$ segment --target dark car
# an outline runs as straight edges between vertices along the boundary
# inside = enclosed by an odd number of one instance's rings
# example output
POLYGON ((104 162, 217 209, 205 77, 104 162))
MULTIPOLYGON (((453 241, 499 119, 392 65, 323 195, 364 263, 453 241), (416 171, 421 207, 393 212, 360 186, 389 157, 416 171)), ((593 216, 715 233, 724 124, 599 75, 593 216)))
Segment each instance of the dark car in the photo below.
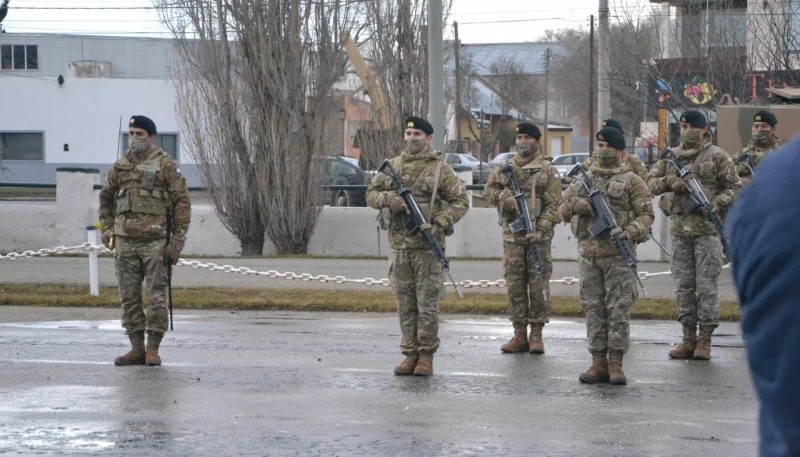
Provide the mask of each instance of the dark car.
POLYGON ((321 185, 326 186, 364 186, 360 188, 326 188, 325 195, 325 204, 342 207, 357 206, 366 206, 366 187, 370 182, 370 176, 360 168, 356 159, 342 156, 323 157, 323 166, 321 172, 321 185))

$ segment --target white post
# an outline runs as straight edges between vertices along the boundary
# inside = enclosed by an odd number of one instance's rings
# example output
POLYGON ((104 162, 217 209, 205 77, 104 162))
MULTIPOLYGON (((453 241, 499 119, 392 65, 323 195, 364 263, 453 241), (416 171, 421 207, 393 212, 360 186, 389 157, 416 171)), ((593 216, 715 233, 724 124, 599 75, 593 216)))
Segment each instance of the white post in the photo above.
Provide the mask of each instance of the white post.
MULTIPOLYGON (((98 262, 98 249, 90 247, 89 250, 89 269, 90 291, 90 295, 95 296, 99 296, 98 262)), ((87 240, 91 246, 97 246, 98 242, 97 231, 94 226, 87 226, 87 240)))

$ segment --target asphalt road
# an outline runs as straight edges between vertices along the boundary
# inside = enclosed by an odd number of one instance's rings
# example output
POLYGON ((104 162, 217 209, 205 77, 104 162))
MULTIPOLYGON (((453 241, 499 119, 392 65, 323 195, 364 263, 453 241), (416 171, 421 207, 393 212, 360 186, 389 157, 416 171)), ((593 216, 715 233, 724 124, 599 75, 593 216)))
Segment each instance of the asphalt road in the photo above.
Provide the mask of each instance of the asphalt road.
POLYGON ((583 319, 557 319, 545 327, 546 355, 500 354, 499 347, 510 335, 508 321, 502 317, 443 315, 440 330, 442 344, 434 362, 435 375, 429 378, 393 376, 392 367, 400 361, 398 324, 393 314, 197 311, 177 313, 174 333, 169 331, 162 344, 163 367, 114 367, 111 360, 128 349, 119 325, 117 309, 8 307, 0 308, 0 455, 29 455, 310 456, 752 456, 757 454, 757 402, 752 391, 738 324, 724 322, 715 335, 711 361, 674 361, 665 356, 680 332, 676 322, 635 321, 631 325, 632 345, 625 359, 628 386, 584 385, 576 377, 590 365, 583 319))
MULTIPOLYGON (((293 258, 243 258, 197 259, 187 259, 205 264, 228 265, 235 268, 245 267, 260 272, 295 273, 299 275, 305 273, 312 275, 343 276, 349 279, 373 278, 377 280, 388 277, 388 261, 383 259, 293 258)), ((89 263, 87 257, 65 257, 53 256, 0 261, 0 277, 3 283, 66 283, 89 284, 89 263)), ((350 282, 342 283, 279 279, 249 274, 228 273, 186 266, 178 266, 173 269, 173 285, 177 287, 253 287, 362 289, 379 287, 350 282)), ((456 281, 496 281, 502 278, 502 262, 498 260, 451 260, 450 271, 456 281)), ((671 275, 657 275, 644 280, 645 286, 652 298, 670 299, 674 297, 674 284, 671 275)), ((101 285, 113 286, 117 284, 114 272, 113 259, 107 256, 99 258, 99 280, 101 285)), ((554 262, 553 280, 579 277, 577 262, 571 261, 554 262)), ((736 296, 729 269, 725 269, 720 279, 719 292, 722 300, 735 302, 736 296)), ((555 282, 551 284, 551 295, 577 297, 579 292, 578 282, 567 284, 555 282)), ((643 262, 639 264, 639 273, 661 273, 669 271, 669 263, 643 262)), ((505 293, 505 289, 493 286, 485 288, 464 288, 464 293, 505 293)))

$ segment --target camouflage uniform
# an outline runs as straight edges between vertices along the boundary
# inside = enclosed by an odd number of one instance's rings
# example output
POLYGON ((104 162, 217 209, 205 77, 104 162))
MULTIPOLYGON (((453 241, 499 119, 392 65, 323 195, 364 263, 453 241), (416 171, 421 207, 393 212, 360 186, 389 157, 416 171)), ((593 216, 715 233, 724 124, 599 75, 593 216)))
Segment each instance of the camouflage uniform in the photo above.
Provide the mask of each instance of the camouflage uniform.
MULTIPOLYGON (((485 186, 484 195, 489 204, 497 206, 499 215, 499 222, 502 227, 504 252, 503 273, 506 282, 508 302, 507 313, 512 323, 524 325, 549 322, 550 303, 544 301, 539 275, 533 264, 533 260, 529 254, 528 243, 524 232, 512 233, 508 225, 518 219, 520 213, 516 210, 510 211, 504 208, 503 200, 514 195, 510 180, 500 173, 499 169, 491 173, 485 186)), ((552 272, 551 243, 554 231, 552 226, 559 222, 558 208, 562 201, 560 181, 556 170, 544 156, 536 155, 525 158, 518 154, 511 160, 518 183, 527 198, 532 224, 542 240, 537 242, 544 265, 544 281, 549 297, 549 282, 552 272)))
POLYGON ((103 232, 112 230, 116 238, 115 256, 116 274, 118 279, 122 314, 122 325, 128 335, 145 330, 162 333, 168 329, 167 294, 168 277, 164 254, 167 234, 167 211, 171 206, 174 216, 172 238, 185 242, 191 214, 190 202, 185 181, 177 169, 176 163, 170 159, 162 149, 154 146, 148 150, 143 160, 128 150, 112 167, 106 175, 105 183, 100 193, 100 205, 99 212, 103 232), (143 279, 147 284, 149 307, 144 309, 142 301, 142 283, 143 279))
MULTIPOLYGON (((588 348, 592 354, 607 350, 625 352, 629 345, 629 328, 630 310, 638 294, 634 274, 620 253, 611 237, 607 233, 594 239, 587 230, 596 220, 596 215, 586 216, 577 214, 574 209, 577 201, 588 196, 580 180, 576 178, 565 192, 561 211, 562 219, 570 221, 571 230, 578 240, 578 249, 580 256, 580 298, 586 317, 588 348)), ((598 162, 593 164, 588 173, 592 185, 603 193, 619 227, 629 233, 631 242, 638 243, 647 240, 648 232, 654 217, 651 199, 644 181, 631 171, 627 164, 618 162, 613 168, 602 168, 598 162)))
MULTIPOLYGON (((438 303, 443 286, 443 271, 435 255, 421 233, 407 234, 405 227, 410 220, 408 215, 388 214, 389 201, 396 195, 393 182, 387 174, 379 173, 373 179, 367 190, 366 199, 368 206, 381 210, 388 220, 389 245, 393 251, 389 276, 395 291, 399 318, 402 335, 401 350, 404 355, 432 355, 439 348, 438 327, 438 303)), ((392 160, 392 165, 406 187, 410 188, 428 223, 439 225, 447 233, 451 233, 455 223, 463 217, 469 207, 465 186, 448 164, 444 163, 436 152, 427 148, 417 154, 403 153, 392 160), (436 187, 434 177, 438 164, 441 164, 439 181, 436 187), (432 192, 436 189, 436 197, 431 208, 432 192)), ((444 233, 438 233, 437 240, 444 249, 445 243, 444 233)))
MULTIPOLYGON (((669 176, 676 173, 675 166, 661 159, 653 166, 648 181, 649 187, 654 196, 662 195, 658 205, 664 214, 669 216, 671 226, 670 231, 673 238, 673 248, 671 271, 675 282, 678 319, 685 327, 693 327, 698 324, 712 329, 718 326, 719 308, 718 282, 723 264, 722 244, 717 231, 702 209, 685 215, 682 205, 690 198, 688 194, 675 194, 668 184, 669 176)), ((710 135, 706 134, 699 148, 687 150, 679 148, 672 150, 683 165, 700 184, 717 212, 723 214, 732 203, 741 187, 735 164, 729 155, 719 147, 712 145, 710 135)))
MULTIPOLYGON (((649 172, 637 155, 625 153, 623 156, 623 160, 622 165, 628 167, 632 172, 638 176, 645 182, 647 181, 649 172)), ((592 157, 583 162, 583 166, 588 170, 594 162, 594 158, 592 157)))
MULTIPOLYGON (((783 145, 783 141, 778 138, 773 136, 774 142, 771 146, 765 148, 756 146, 751 138, 750 142, 740 153, 740 155, 745 152, 749 152, 751 165, 753 169, 756 169, 759 164, 767 154, 779 148, 783 145)), ((743 187, 747 186, 753 178, 750 168, 743 163, 738 165, 738 173, 743 187)))

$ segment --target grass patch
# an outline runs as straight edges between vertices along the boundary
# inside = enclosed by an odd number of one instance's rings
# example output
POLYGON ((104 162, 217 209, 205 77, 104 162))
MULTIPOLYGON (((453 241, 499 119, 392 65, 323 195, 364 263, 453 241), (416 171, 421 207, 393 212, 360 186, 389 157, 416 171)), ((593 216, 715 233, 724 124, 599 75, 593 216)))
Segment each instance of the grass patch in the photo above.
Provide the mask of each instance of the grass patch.
MULTIPOLYGON (((216 309, 371 312, 395 312, 394 293, 390 290, 347 290, 259 288, 173 288, 173 300, 175 309, 216 309)), ((113 287, 101 287, 100 297, 91 297, 86 285, 36 284, 0 284, 0 305, 32 306, 99 307, 117 308, 118 304, 118 290, 113 287)), ((506 314, 506 297, 504 293, 471 293, 467 290, 465 298, 460 301, 451 290, 440 305, 440 311, 444 313, 499 315, 506 314)), ((631 316, 636 319, 675 319, 675 308, 673 300, 639 300, 635 303, 631 316)), ((576 297, 551 297, 552 312, 553 316, 572 317, 583 317, 583 312, 576 297)), ((736 302, 721 302, 720 320, 737 321, 741 314, 736 302)))

